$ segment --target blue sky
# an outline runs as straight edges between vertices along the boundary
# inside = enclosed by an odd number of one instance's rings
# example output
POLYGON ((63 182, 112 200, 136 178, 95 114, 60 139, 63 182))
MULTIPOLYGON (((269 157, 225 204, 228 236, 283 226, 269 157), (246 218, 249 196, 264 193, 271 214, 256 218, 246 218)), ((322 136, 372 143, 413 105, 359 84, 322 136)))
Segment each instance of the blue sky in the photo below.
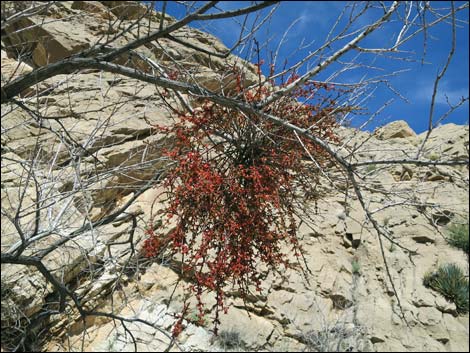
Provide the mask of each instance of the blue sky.
MULTIPOLYGON (((396 60, 397 55, 378 56, 370 54, 347 53, 342 59, 343 62, 359 62, 369 66, 351 69, 336 77, 333 81, 345 83, 357 82, 360 78, 370 78, 389 74, 399 70, 409 70, 388 79, 390 83, 407 101, 394 94, 390 88, 383 84, 378 84, 373 92, 369 91, 370 97, 361 104, 365 109, 362 114, 350 117, 352 126, 360 126, 381 107, 387 102, 393 99, 365 128, 371 130, 385 123, 396 120, 406 120, 413 129, 419 133, 427 129, 433 83, 437 73, 444 66, 451 46, 452 33, 450 24, 442 22, 429 30, 427 34, 426 52, 424 56, 423 34, 418 35, 409 41, 401 48, 408 52, 398 55, 408 61, 396 60)), ((345 6, 345 2, 290 1, 281 3, 269 21, 264 24, 256 34, 255 38, 262 46, 261 56, 269 63, 269 53, 275 51, 286 29, 296 21, 286 36, 286 40, 280 50, 277 64, 287 60, 289 64, 293 64, 323 44, 330 29, 345 6), (299 50, 304 43, 312 43, 309 47, 299 50)), ((462 96, 469 97, 469 34, 468 23, 459 22, 456 34, 457 43, 454 55, 446 74, 440 82, 435 108, 434 121, 449 110, 446 95, 451 103, 457 103, 462 96)), ((238 39, 240 24, 244 17, 206 22, 195 22, 190 25, 216 35, 228 48, 238 39)), ((360 46, 371 48, 389 46, 393 44, 401 28, 399 19, 396 14, 385 27, 364 40, 360 46)), ((461 124, 468 124, 469 114, 469 106, 467 102, 443 121, 461 124)), ((370 10, 360 17, 352 31, 376 20, 384 13, 378 8, 370 10)), ((175 2, 169 2, 167 13, 180 19, 184 14, 184 8, 175 2)), ((217 4, 220 9, 226 10, 248 6, 251 2, 229 1, 217 4)), ((325 80, 341 66, 334 64, 313 79, 325 80)), ((468 8, 458 13, 457 20, 469 21, 469 12, 468 8)), ((341 47, 350 39, 346 39, 335 44, 324 54, 327 55, 341 47)), ((436 8, 450 7, 450 2, 431 2, 432 6, 436 8)), ((256 20, 254 15, 250 15, 246 23, 251 24, 256 20)), ((319 58, 314 58, 309 64, 314 65, 318 63, 319 58)), ((245 58, 248 50, 236 53, 245 58)), ((426 21, 431 21, 436 18, 430 14, 426 21)), ((262 14, 267 14, 271 9, 263 9, 262 14)), ((299 70, 300 75, 308 68, 304 67, 299 70)), ((465 2, 455 2, 456 8, 465 2)), ((405 11, 403 7, 398 14, 403 15, 405 11)), ((195 2, 197 7, 203 2, 195 2)), ((264 65, 264 69, 268 70, 268 65, 264 65)))

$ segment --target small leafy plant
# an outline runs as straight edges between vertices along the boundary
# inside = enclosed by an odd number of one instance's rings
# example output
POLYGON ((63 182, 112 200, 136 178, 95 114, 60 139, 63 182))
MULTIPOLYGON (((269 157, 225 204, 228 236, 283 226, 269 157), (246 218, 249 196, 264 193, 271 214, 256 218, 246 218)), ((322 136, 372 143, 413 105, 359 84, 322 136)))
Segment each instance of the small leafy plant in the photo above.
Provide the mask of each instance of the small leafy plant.
POLYGON ((358 259, 356 258, 354 258, 351 263, 351 268, 353 276, 354 275, 360 275, 361 271, 360 272, 361 267, 358 259))
POLYGON ((423 284, 428 287, 440 293, 448 300, 455 303, 459 313, 465 313, 469 311, 469 282, 462 270, 455 264, 450 263, 442 265, 434 272, 428 272, 423 279, 423 284))
POLYGON ((377 168, 377 166, 373 164, 371 164, 367 166, 367 172, 370 173, 374 172, 377 168))
POLYGON ((427 156, 431 161, 435 161, 439 160, 439 155, 436 153, 431 153, 427 156))
POLYGON ((206 326, 208 323, 208 321, 205 315, 201 315, 199 312, 195 311, 188 315, 187 320, 195 325, 200 326, 206 326))
POLYGON ((448 239, 449 244, 464 251, 465 253, 469 254, 469 223, 465 224, 451 224, 448 228, 448 239))

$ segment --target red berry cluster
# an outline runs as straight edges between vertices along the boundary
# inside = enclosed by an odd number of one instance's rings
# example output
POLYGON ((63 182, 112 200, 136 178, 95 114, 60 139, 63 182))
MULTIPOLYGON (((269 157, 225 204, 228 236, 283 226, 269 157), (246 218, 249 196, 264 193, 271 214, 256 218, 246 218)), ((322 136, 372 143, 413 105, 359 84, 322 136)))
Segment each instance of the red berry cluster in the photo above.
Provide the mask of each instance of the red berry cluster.
MULTIPOLYGON (((307 156, 312 155, 321 167, 329 161, 328 155, 311 141, 295 135, 288 129, 268 121, 257 115, 248 115, 236 110, 217 105, 209 101, 201 101, 200 107, 191 114, 180 114, 178 122, 170 127, 157 128, 175 141, 173 149, 164 152, 175 164, 165 177, 164 186, 168 189, 169 200, 168 207, 163 211, 169 221, 175 221, 176 227, 168 234, 155 234, 153 230, 148 231, 144 247, 148 256, 157 256, 164 241, 174 254, 180 254, 183 274, 193 282, 189 288, 195 296, 200 318, 207 309, 201 295, 206 291, 214 292, 216 304, 212 309, 215 334, 220 321, 219 314, 227 311, 226 290, 234 286, 241 298, 246 298, 251 290, 261 291, 262 274, 260 265, 277 270, 282 266, 292 266, 284 251, 292 250, 297 257, 302 253, 296 234, 295 201, 302 195, 312 194, 318 179, 318 170, 305 163, 307 156)), ((331 113, 337 103, 327 95, 332 87, 309 82, 291 94, 264 108, 264 110, 302 128, 309 128, 311 133, 329 141, 338 140, 332 129, 336 126, 335 116, 331 113)), ((241 72, 237 72, 237 87, 232 96, 250 104, 260 102, 272 92, 272 84, 267 82, 252 90, 245 90, 242 85, 243 77, 241 72)), ((182 329, 182 316, 173 330, 176 336, 182 329)), ((285 84, 292 82, 297 79, 293 74, 285 84)), ((262 62, 257 65, 259 73, 262 62)))

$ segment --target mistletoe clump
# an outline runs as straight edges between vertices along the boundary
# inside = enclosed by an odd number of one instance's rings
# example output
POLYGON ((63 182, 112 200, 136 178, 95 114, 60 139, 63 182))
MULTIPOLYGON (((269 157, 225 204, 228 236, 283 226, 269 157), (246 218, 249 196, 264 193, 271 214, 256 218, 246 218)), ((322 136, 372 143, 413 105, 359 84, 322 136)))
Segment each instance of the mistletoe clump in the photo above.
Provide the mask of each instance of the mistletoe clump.
MULTIPOLYGON (((295 216, 296 200, 315 194, 320 168, 330 161, 329 156, 310 140, 296 134, 284 126, 278 125, 260 116, 221 106, 205 100, 191 113, 180 113, 178 121, 171 127, 156 127, 175 141, 174 147, 164 153, 175 163, 167 173, 164 183, 168 196, 168 207, 163 210, 167 220, 176 225, 169 234, 159 234, 150 229, 144 246, 148 256, 157 256, 165 245, 174 254, 181 254, 181 270, 191 284, 188 288, 195 296, 200 319, 204 317, 205 304, 202 300, 202 294, 206 291, 214 292, 216 304, 212 309, 214 328, 216 335, 221 312, 227 312, 226 290, 235 287, 241 298, 245 298, 252 290, 261 291, 262 274, 260 265, 273 270, 296 265, 289 262, 283 248, 294 253, 298 264, 303 251, 296 236, 297 224, 295 216), (305 162, 314 159, 316 164, 305 162)), ((303 128, 309 128, 309 132, 327 141, 338 141, 333 129, 337 123, 333 112, 337 103, 331 98, 334 88, 323 84, 308 83, 292 92, 289 97, 284 97, 265 107, 263 111, 303 128)), ((244 90, 242 86, 243 78, 241 73, 237 73, 237 85, 232 97, 251 105, 261 102, 268 95, 273 83, 261 83, 261 75, 259 71, 260 83, 256 89, 244 90)), ((183 313, 174 329, 174 336, 182 330, 182 321, 188 306, 185 302, 183 313)), ((292 75, 283 85, 289 84, 298 77, 292 75)))

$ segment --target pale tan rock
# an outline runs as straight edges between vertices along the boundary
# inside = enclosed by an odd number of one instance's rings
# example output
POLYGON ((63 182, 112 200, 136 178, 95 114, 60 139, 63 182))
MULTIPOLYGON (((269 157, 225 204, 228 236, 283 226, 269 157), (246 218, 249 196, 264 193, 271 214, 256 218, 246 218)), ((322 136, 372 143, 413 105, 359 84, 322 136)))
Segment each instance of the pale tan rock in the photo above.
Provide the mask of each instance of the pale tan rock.
POLYGON ((441 296, 439 295, 440 296, 436 296, 435 303, 435 307, 440 311, 444 313, 449 313, 455 316, 457 316, 457 309, 455 303, 450 302, 441 296))
POLYGON ((298 352, 307 350, 306 349, 306 345, 301 343, 298 341, 292 338, 285 336, 283 336, 275 342, 273 349, 275 351, 281 352, 298 351, 298 352))
POLYGON ((28 17, 22 19, 14 24, 13 27, 6 27, 5 32, 10 35, 8 38, 8 44, 16 48, 21 45, 27 45, 21 49, 25 52, 30 51, 34 65, 39 66, 43 66, 49 63, 53 63, 57 61, 89 47, 90 45, 86 38, 91 36, 83 22, 77 20, 73 20, 73 27, 66 29, 71 25, 60 21, 46 21, 43 26, 43 19, 39 17, 28 17), (18 28, 31 28, 22 31, 18 34, 14 34, 18 28))
POLYGON ((134 20, 142 17, 148 12, 146 7, 142 5, 135 1, 101 1, 101 3, 110 9, 114 15, 123 20, 134 20))
POLYGON ((93 13, 98 15, 104 19, 109 20, 115 20, 116 16, 104 5, 101 2, 97 1, 73 1, 71 8, 73 9, 86 11, 87 12, 93 13))
POLYGON ((33 269, 18 265, 6 265, 2 264, 1 272, 2 284, 2 320, 9 322, 13 325, 15 321, 25 317, 30 317, 39 311, 45 302, 45 296, 38 295, 34 295, 38 289, 46 289, 48 294, 50 291, 50 287, 48 287, 44 279, 39 272, 33 269))
MULTIPOLYGON (((348 335, 362 328, 373 348, 362 350, 455 351, 468 349, 468 315, 456 316, 455 306, 422 285, 423 274, 437 265, 452 260, 467 270, 468 262, 463 252, 449 247, 443 238, 429 222, 434 220, 439 230, 455 216, 468 214, 468 173, 465 167, 409 167, 379 165, 373 169, 365 166, 358 169, 371 189, 363 192, 367 202, 374 211, 396 202, 398 206, 378 210, 375 217, 399 243, 419 252, 412 265, 405 251, 384 242, 387 260, 409 327, 402 322, 383 262, 376 232, 372 230, 357 199, 345 204, 343 196, 324 183, 325 195, 310 213, 312 228, 303 223, 297 230, 305 250, 305 260, 311 272, 304 275, 292 270, 269 273, 262 285, 263 293, 248 296, 246 305, 236 291, 227 289, 233 307, 222 318, 220 330, 234 330, 239 333, 243 344, 253 350, 307 350, 302 337, 309 332, 324 332, 341 326, 348 335), (399 203, 411 195, 417 204, 422 201, 426 217, 411 207, 402 207, 399 203), (352 276, 351 261, 356 255, 360 262, 361 276, 352 276), (251 319, 245 310, 251 310, 251 319)), ((85 219, 98 220, 131 201, 138 187, 149 180, 161 164, 161 149, 172 145, 153 132, 147 123, 169 126, 174 121, 154 86, 112 74, 89 71, 74 75, 58 75, 39 88, 56 87, 36 100, 44 114, 61 116, 70 136, 88 149, 96 158, 86 155, 81 166, 83 175, 104 172, 108 177, 94 182, 86 192, 75 193, 70 201, 62 231, 79 227, 85 219)), ((109 311, 111 294, 115 312, 128 317, 137 317, 156 323, 160 329, 170 332, 185 297, 184 285, 175 286, 179 279, 177 258, 167 258, 163 264, 155 263, 135 274, 117 276, 130 257, 129 236, 132 216, 137 216, 138 224, 134 236, 137 252, 141 246, 150 217, 165 207, 162 188, 156 187, 142 193, 126 211, 130 214, 92 233, 83 234, 67 249, 54 251, 44 261, 57 277, 69 282, 79 281, 78 293, 94 296, 88 303, 109 311), (113 263, 94 277, 80 277, 91 265, 113 263), (111 290, 119 277, 122 285, 113 294, 111 290)), ((32 55, 31 64, 39 66, 61 59, 93 44, 102 35, 114 35, 119 29, 108 28, 108 20, 121 19, 123 27, 146 13, 146 8, 135 2, 61 2, 50 13, 25 19, 8 32, 27 25, 38 26, 11 37, 11 43, 32 55)), ((15 161, 2 166, 2 212, 14 210, 21 181, 21 163, 28 159, 39 140, 45 162, 56 156, 57 164, 49 175, 57 180, 57 192, 64 194, 73 190, 76 171, 70 166, 71 154, 53 133, 43 130, 23 112, 16 110, 2 118, 2 156, 15 161)), ((254 65, 232 56, 226 60, 203 54, 163 37, 158 46, 141 47, 137 51, 169 69, 176 63, 183 65, 207 89, 217 92, 234 90, 235 76, 226 67, 235 65, 246 71, 245 86, 258 81, 254 65)), ((400 159, 415 155, 425 135, 417 136, 404 122, 394 122, 377 131, 375 137, 367 132, 344 128, 336 129, 348 146, 339 153, 346 156, 349 147, 362 145, 352 158, 358 161, 400 159)), ((51 289, 37 271, 28 267, 2 266, 2 283, 16 296, 5 301, 11 307, 18 305, 28 317, 39 311, 51 289)), ((433 153, 444 159, 468 158, 468 127, 450 124, 436 127, 423 148, 422 158, 429 158, 433 153)), ((132 343, 122 327, 116 329, 111 321, 102 319, 88 321, 85 349, 89 351, 115 350, 120 351, 133 350, 132 343)), ((69 324, 60 317, 53 317, 52 330, 63 345, 49 344, 56 350, 65 350, 70 339, 75 350, 80 350, 84 331, 76 315, 77 322, 69 324)), ((189 326, 179 341, 186 350, 210 350, 217 347, 208 326, 200 327, 184 322, 189 326)), ((130 328, 138 340, 138 350, 163 351, 169 340, 162 332, 141 324, 131 324, 130 328)), ((227 49, 216 37, 184 26, 176 34, 191 44, 223 54, 227 49)), ((32 71, 32 66, 14 60, 17 54, 6 42, 7 52, 2 52, 2 75, 7 80, 32 71)), ((2 251, 19 240, 14 227, 2 214, 2 251)), ((119 57, 115 62, 149 72, 149 67, 136 58, 119 57)), ((122 45, 142 34, 135 28, 114 43, 122 45)), ((160 16, 148 13, 149 31, 158 29, 160 16)), ((212 293, 204 293, 203 299, 209 308, 216 302, 212 293)), ((35 195, 28 189, 24 205, 32 205, 35 195)), ((57 121, 49 121, 47 127, 60 131, 57 121)), ((58 239, 57 235, 38 245, 45 246, 58 239)), ((22 95, 38 93, 35 87, 22 95)), ((167 100, 179 106, 174 96, 167 100)), ((175 21, 166 15, 165 23, 175 21)))
POLYGON ((178 277, 176 273, 168 268, 157 264, 153 264, 150 268, 146 270, 146 273, 140 277, 138 284, 141 287, 143 292, 149 291, 154 285, 158 288, 163 289, 170 289, 178 282, 178 277))
POLYGON ((379 129, 375 132, 379 140, 386 140, 394 138, 404 138, 415 137, 416 134, 409 126, 404 120, 399 120, 390 123, 379 129))
POLYGON ((7 53, 3 50, 1 50, 1 64, 2 80, 2 84, 3 84, 12 80, 15 78, 28 73, 32 71, 32 67, 24 62, 19 62, 11 58, 8 58, 7 53))
POLYGON ((418 286, 416 290, 413 292, 413 296, 412 303, 417 307, 431 307, 435 305, 436 298, 431 291, 423 286, 418 286))
POLYGON ((449 347, 449 351, 464 351, 468 350, 469 334, 469 329, 468 322, 469 318, 467 314, 461 317, 456 318, 449 314, 443 314, 443 323, 448 332, 450 338, 448 342, 449 347))
POLYGON ((345 228, 346 232, 345 234, 346 238, 350 241, 351 246, 354 248, 358 248, 361 243, 363 237, 367 237, 369 234, 368 228, 361 224, 356 220, 349 218, 348 218, 346 222, 346 226, 345 228))
POLYGON ((418 243, 426 244, 427 243, 432 243, 436 242, 436 236, 433 230, 431 225, 427 224, 418 224, 410 225, 405 223, 406 224, 399 225, 393 228, 394 232, 400 234, 401 237, 408 237, 418 243))
POLYGON ((419 321, 425 325, 430 326, 439 324, 442 318, 442 313, 438 310, 433 307, 425 307, 420 309, 418 316, 419 321))
POLYGON ((183 334, 185 337, 180 338, 186 350, 191 351, 197 350, 208 351, 214 351, 214 349, 217 345, 215 341, 212 333, 208 332, 205 328, 197 326, 190 324, 183 334))
POLYGON ((252 314, 249 316, 247 312, 236 308, 231 308, 226 315, 222 314, 221 319, 221 326, 225 330, 229 331, 231 330, 239 333, 240 337, 247 349, 258 347, 261 342, 266 342, 275 329, 275 327, 270 321, 252 314))

